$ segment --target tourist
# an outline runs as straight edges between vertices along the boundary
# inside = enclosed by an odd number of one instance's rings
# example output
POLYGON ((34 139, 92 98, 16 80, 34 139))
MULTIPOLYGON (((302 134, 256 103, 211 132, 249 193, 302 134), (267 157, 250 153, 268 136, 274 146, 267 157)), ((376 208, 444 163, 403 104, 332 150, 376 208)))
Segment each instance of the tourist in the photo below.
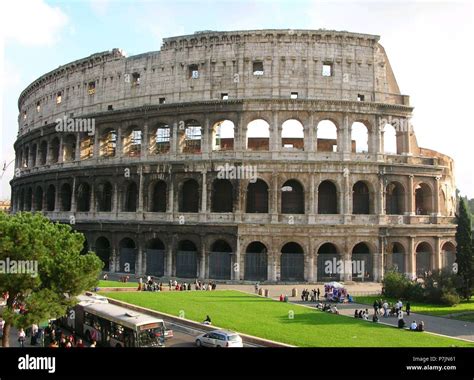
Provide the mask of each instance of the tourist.
POLYGON ((358 309, 356 309, 354 313, 354 318, 358 318, 359 314, 358 313, 358 309))
POLYGON ((416 331, 418 327, 418 326, 415 320, 411 323, 410 328, 411 331, 416 331))
POLYGON ((376 299, 373 304, 374 314, 378 314, 378 303, 376 299))
POLYGON ((22 348, 24 347, 24 343, 26 339, 26 335, 22 327, 18 332, 18 342, 20 343, 20 347, 22 348))
POLYGON ((363 310, 360 310, 359 313, 359 318, 362 319, 363 319, 363 310))
POLYGON ((206 318, 203 323, 207 325, 211 325, 212 324, 211 317, 210 319, 209 315, 207 315, 206 318))
POLYGON ((404 328, 405 324, 405 322, 403 318, 403 312, 401 309, 398 313, 398 327, 400 328, 404 328))
POLYGON ((383 304, 382 307, 384 311, 384 315, 383 315, 385 318, 388 317, 388 310, 389 306, 386 300, 383 304))
POLYGON ((317 288, 317 299, 319 302, 320 298, 320 290, 321 289, 317 288))
POLYGON ((259 283, 257 283, 259 282, 255 283, 255 293, 258 294, 259 292, 259 283))
POLYGON ((97 342, 94 340, 93 340, 90 345, 91 348, 96 348, 97 346, 97 342))
POLYGON ((372 322, 377 323, 379 322, 379 319, 377 314, 374 314, 372 320, 372 322))
POLYGON ((76 348, 84 348, 85 346, 81 338, 80 337, 77 341, 76 346, 76 348))
POLYGON ((421 320, 417 327, 417 331, 423 332, 424 330, 424 322, 422 321, 421 320))
POLYGON ((34 346, 37 344, 38 332, 39 328, 37 324, 32 324, 31 329, 31 339, 30 344, 34 346))
POLYGON ((107 281, 108 279, 108 275, 106 272, 103 276, 103 280, 107 281))
POLYGON ((406 308, 406 313, 408 317, 410 315, 411 307, 410 303, 408 302, 407 301, 406 308))

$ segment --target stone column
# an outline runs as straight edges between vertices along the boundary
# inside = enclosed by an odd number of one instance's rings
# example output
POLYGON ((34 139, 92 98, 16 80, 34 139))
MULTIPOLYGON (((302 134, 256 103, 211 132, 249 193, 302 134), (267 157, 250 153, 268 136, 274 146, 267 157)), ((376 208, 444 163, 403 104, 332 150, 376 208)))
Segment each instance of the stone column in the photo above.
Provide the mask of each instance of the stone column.
POLYGON ((64 147, 64 138, 63 134, 61 134, 59 140, 59 152, 58 163, 63 163, 64 159, 64 151, 63 153, 64 147))
POLYGON ((76 137, 75 157, 75 161, 80 161, 81 145, 81 133, 78 133, 76 137))
POLYGON ((385 186, 384 182, 385 182, 383 173, 382 175, 381 173, 379 176, 379 182, 378 201, 379 207, 378 212, 381 216, 386 214, 385 205, 385 186))
POLYGON ((415 215, 415 208, 414 189, 414 176, 409 174, 408 179, 409 179, 408 183, 407 196, 408 214, 411 215, 415 215))
POLYGON ((205 118, 204 125, 201 130, 201 153, 202 151, 203 158, 208 157, 209 154, 212 150, 212 145, 211 141, 212 137, 212 134, 210 130, 209 119, 208 115, 206 115, 205 118))
POLYGON ((240 240, 238 237, 236 240, 236 251, 234 255, 233 256, 234 260, 231 263, 231 279, 237 281, 241 280, 240 279, 240 261, 241 257, 240 248, 240 240))
POLYGON ((56 181, 55 186, 56 191, 55 192, 55 199, 54 212, 59 212, 61 208, 60 205, 60 188, 59 183, 60 182, 56 181))
POLYGON ((441 242, 441 238, 442 237, 439 236, 435 237, 435 248, 433 252, 432 263, 432 269, 437 270, 441 270, 442 268, 442 263, 441 242))
POLYGON ((343 210, 340 210, 341 214, 348 215, 352 214, 352 206, 351 202, 352 196, 352 189, 350 185, 350 173, 348 168, 344 168, 343 179, 344 177, 343 188, 343 210))
POLYGON ((115 183, 113 185, 113 194, 112 207, 112 211, 113 213, 117 213, 118 211, 118 185, 119 184, 115 183))
POLYGON ((317 191, 315 187, 315 173, 311 173, 310 176, 310 187, 309 192, 310 190, 309 197, 309 209, 308 213, 310 217, 317 213, 317 199, 316 195, 317 191))
POLYGON ((352 149, 351 148, 351 127, 349 121, 349 116, 346 114, 343 119, 343 125, 338 127, 337 142, 338 152, 343 153, 343 160, 349 160, 352 149))
POLYGON ((403 154, 404 152, 407 156, 412 154, 411 149, 411 118, 406 118, 405 121, 405 125, 406 127, 404 133, 403 131, 404 141, 404 149, 403 154))
POLYGON ((415 248, 414 237, 410 235, 409 240, 407 256, 408 261, 406 266, 407 270, 407 276, 411 279, 413 279, 416 275, 416 259, 415 248))
POLYGON ((77 209, 76 196, 76 177, 73 177, 73 181, 71 199, 71 212, 74 213, 75 213, 77 209))
POLYGON ((314 270, 314 257, 311 252, 306 256, 305 254, 305 264, 307 269, 306 270, 307 274, 306 275, 306 281, 310 282, 314 282, 315 281, 314 270))
POLYGON ((170 174, 168 184, 169 184, 168 195, 168 202, 166 211, 172 215, 175 212, 174 207, 174 182, 172 174, 170 174))
POLYGON ((434 213, 436 216, 440 216, 440 181, 441 177, 438 176, 434 178, 434 200, 433 198, 434 206, 434 213))
POLYGON ((90 191, 91 189, 90 200, 90 205, 89 212, 95 213, 96 209, 95 194, 95 185, 93 181, 91 184, 90 191))
POLYGON ((279 123, 279 121, 278 112, 274 112, 273 115, 273 124, 271 127, 271 134, 272 138, 269 141, 273 143, 270 147, 271 152, 272 151, 277 152, 282 150, 282 140, 281 135, 282 131, 282 127, 279 123))
POLYGON ((201 201, 201 213, 206 214, 207 212, 207 172, 205 169, 201 172, 202 176, 202 182, 201 201))
POLYGON ((272 173, 271 192, 271 204, 270 208, 271 218, 273 223, 277 223, 278 221, 278 213, 279 215, 278 206, 278 198, 279 192, 278 177, 278 173, 274 172, 272 173))
POLYGON ((208 268, 206 260, 207 258, 206 245, 204 237, 201 237, 201 250, 199 264, 198 276, 201 280, 202 279, 208 278, 208 268))
POLYGON ((139 213, 143 213, 144 209, 144 193, 143 188, 144 184, 143 167, 144 166, 140 165, 139 170, 139 181, 138 190, 139 194, 138 203, 138 207, 137 212, 139 213))
POLYGON ((140 244, 139 244, 137 248, 137 254, 136 261, 135 274, 140 276, 140 275, 144 274, 143 269, 143 249, 140 244))
POLYGON ((164 272, 165 277, 171 277, 172 275, 172 260, 173 250, 175 246, 176 240, 175 242, 175 237, 174 234, 166 248, 166 254, 165 265, 166 263, 165 270, 165 274, 164 272))
POLYGON ((99 158, 100 154, 100 140, 99 138, 100 134, 97 129, 94 134, 93 157, 95 159, 99 158))
POLYGON ((122 126, 119 126, 116 130, 117 135, 116 140, 116 148, 115 157, 122 157, 123 153, 123 143, 122 138, 123 140, 122 131, 122 126))

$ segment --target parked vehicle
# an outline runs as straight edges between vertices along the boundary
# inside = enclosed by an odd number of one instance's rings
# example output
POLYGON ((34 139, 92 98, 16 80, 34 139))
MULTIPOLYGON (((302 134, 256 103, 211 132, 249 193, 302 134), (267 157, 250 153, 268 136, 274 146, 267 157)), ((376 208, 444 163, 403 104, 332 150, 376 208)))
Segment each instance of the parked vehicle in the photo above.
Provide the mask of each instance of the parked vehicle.
POLYGON ((201 347, 201 346, 210 347, 243 347, 242 338, 236 333, 231 331, 225 330, 215 330, 199 335, 196 339, 196 346, 201 347))

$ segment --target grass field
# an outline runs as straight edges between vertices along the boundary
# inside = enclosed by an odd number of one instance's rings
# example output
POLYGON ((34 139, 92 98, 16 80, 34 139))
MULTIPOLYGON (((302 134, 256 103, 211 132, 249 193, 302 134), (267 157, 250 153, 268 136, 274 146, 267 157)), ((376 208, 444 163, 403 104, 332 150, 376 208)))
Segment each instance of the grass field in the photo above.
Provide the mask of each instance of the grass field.
MULTIPOLYGON (((470 301, 464 301, 457 305, 453 306, 448 306, 424 303, 416 302, 410 302, 411 306, 411 311, 416 313, 425 314, 436 316, 442 316, 450 314, 468 312, 474 312, 474 297, 472 297, 470 301)), ((359 297, 354 297, 355 302, 364 304, 372 306, 375 300, 381 299, 386 300, 389 302, 397 302, 397 300, 393 298, 388 298, 380 296, 363 296, 359 297)), ((406 303, 407 302, 402 300, 405 306, 406 303)))
POLYGON ((173 315, 184 313, 185 318, 201 322, 209 315, 214 325, 243 333, 299 346, 316 347, 445 347, 453 346, 474 347, 474 345, 464 341, 432 335, 427 333, 417 333, 337 315, 322 312, 302 306, 267 299, 236 291, 194 292, 165 292, 161 293, 143 292, 117 292, 101 293, 106 296, 173 315))
POLYGON ((138 283, 134 282, 129 282, 125 283, 120 281, 113 281, 109 280, 105 281, 106 280, 100 280, 99 283, 98 287, 100 288, 111 287, 127 287, 138 288, 138 283))

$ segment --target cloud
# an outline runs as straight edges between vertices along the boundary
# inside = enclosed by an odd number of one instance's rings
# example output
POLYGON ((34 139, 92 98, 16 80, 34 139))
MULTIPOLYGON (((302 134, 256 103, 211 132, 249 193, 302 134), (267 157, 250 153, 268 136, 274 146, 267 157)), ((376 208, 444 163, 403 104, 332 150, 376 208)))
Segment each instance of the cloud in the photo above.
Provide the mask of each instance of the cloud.
POLYGON ((23 1, 10 1, 4 3, 3 16, 3 37, 6 43, 17 43, 26 46, 51 46, 59 41, 62 29, 70 22, 68 16, 58 7, 53 7, 47 4, 42 0, 25 0, 23 1))
POLYGON ((110 2, 110 0, 90 0, 89 2, 92 10, 96 15, 101 16, 105 16, 107 13, 109 8, 110 2))

